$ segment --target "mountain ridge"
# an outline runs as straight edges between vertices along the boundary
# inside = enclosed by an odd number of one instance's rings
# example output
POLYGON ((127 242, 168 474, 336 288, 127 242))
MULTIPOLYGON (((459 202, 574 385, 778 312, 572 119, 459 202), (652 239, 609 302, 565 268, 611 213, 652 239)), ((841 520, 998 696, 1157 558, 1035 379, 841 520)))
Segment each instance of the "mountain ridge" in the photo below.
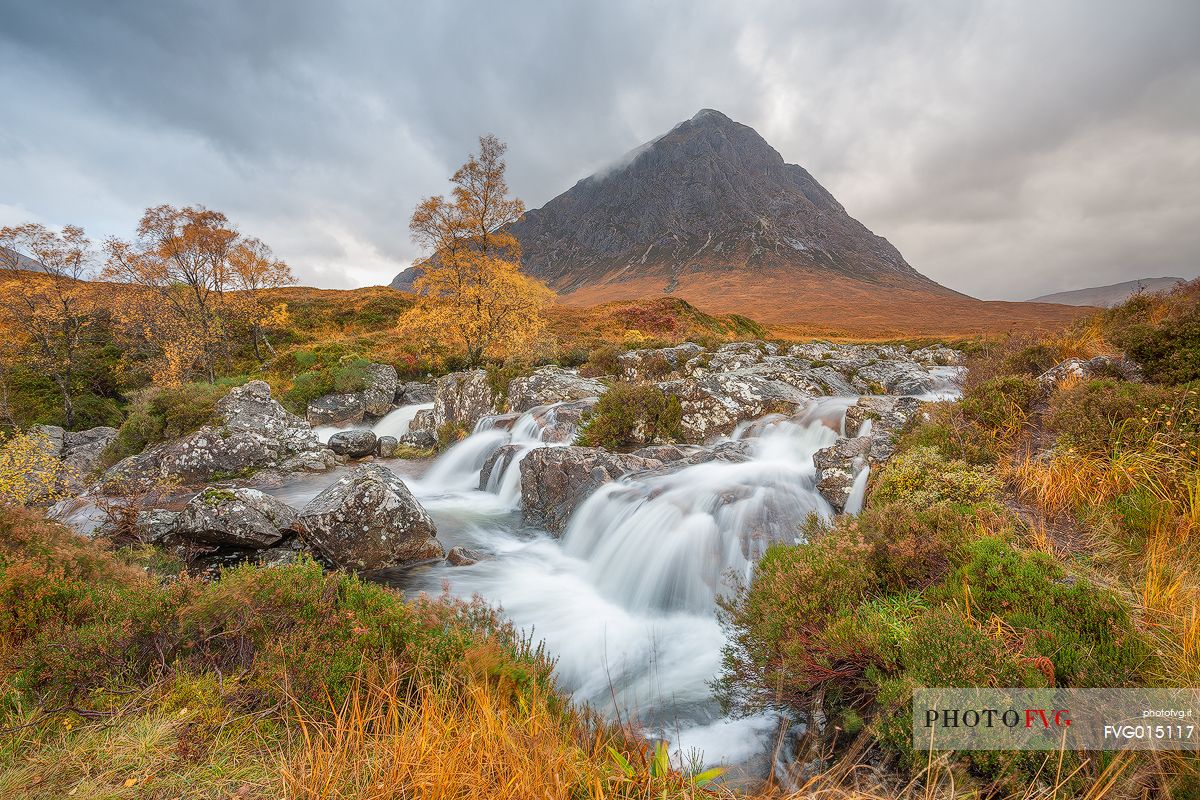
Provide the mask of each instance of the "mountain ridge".
POLYGON ((1180 283, 1184 283, 1187 279, 1176 277, 1159 277, 1155 278, 1143 278, 1107 285, 1070 290, 1043 295, 1032 299, 1027 302, 1055 303, 1076 306, 1110 307, 1119 304, 1138 292, 1155 292, 1169 290, 1180 283))

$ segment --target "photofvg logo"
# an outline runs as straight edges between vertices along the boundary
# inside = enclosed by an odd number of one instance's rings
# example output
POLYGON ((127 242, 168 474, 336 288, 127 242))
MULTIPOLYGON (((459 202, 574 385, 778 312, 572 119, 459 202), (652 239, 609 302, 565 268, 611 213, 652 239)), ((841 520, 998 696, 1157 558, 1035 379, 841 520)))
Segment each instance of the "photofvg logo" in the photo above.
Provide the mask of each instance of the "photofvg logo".
POLYGON ((913 701, 913 747, 926 750, 1101 750, 1133 749, 1142 750, 1200 750, 1200 689, 1100 689, 934 688, 915 690, 913 701))

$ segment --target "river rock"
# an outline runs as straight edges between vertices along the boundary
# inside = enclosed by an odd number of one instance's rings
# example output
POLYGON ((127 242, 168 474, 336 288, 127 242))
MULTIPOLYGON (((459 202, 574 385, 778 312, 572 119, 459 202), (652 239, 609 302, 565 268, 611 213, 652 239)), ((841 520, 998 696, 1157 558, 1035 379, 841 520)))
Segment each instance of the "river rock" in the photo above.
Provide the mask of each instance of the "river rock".
POLYGON ((600 396, 608 387, 596 379, 581 377, 576 371, 554 366, 547 366, 538 369, 530 375, 516 378, 510 382, 508 389, 508 401, 510 410, 516 412, 525 412, 539 406, 600 396))
POLYGON ((296 511, 281 501, 255 489, 243 488, 229 489, 210 487, 196 495, 187 505, 177 518, 174 529, 175 535, 187 541, 242 548, 261 549, 274 545, 284 537, 281 529, 289 527, 296 517, 296 511))
POLYGON ((445 556, 444 549, 437 539, 434 522, 399 477, 380 465, 368 464, 359 466, 323 491, 304 508, 292 526, 304 541, 339 567, 363 571, 392 567, 445 556))
POLYGON ((373 363, 365 367, 367 386, 362 392, 365 413, 373 417, 381 417, 387 414, 392 408, 399 383, 396 369, 390 364, 373 363))
POLYGON ((486 371, 479 369, 471 371, 451 373, 437 380, 432 419, 434 431, 449 423, 471 431, 480 418, 494 412, 497 398, 489 383, 486 371))
POLYGON ((579 400, 535 408, 530 411, 541 428, 540 440, 547 444, 569 443, 575 440, 584 421, 598 402, 597 397, 589 397, 579 400))
POLYGON ((433 384, 409 381, 399 387, 395 396, 395 405, 425 404, 434 402, 436 388, 433 384))
POLYGON ((505 444, 498 448, 489 455, 481 467, 478 488, 482 491, 488 490, 494 472, 507 469, 514 457, 528 449, 524 446, 516 444, 505 444))
POLYGON ((159 482, 175 482, 187 485, 207 482, 219 478, 244 476, 261 469, 270 468, 283 472, 304 469, 321 470, 332 464, 332 453, 319 442, 311 427, 302 419, 288 412, 270 396, 270 387, 264 381, 253 381, 231 390, 216 406, 217 424, 206 426, 177 440, 161 444, 121 461, 104 474, 101 489, 106 493, 127 493, 147 489, 159 482))
POLYGON ((352 458, 361 458, 374 454, 377 444, 377 436, 369 429, 353 429, 332 434, 328 442, 328 446, 334 453, 352 458))
POLYGON ((820 450, 814 455, 814 461, 817 471, 817 489, 838 513, 843 511, 850 496, 857 473, 866 463, 866 456, 871 446, 871 437, 841 438, 835 444, 820 450))
POLYGON ((619 355, 618 360, 621 366, 623 378, 630 381, 658 381, 673 377, 682 377, 689 362, 704 353, 704 348, 692 342, 687 342, 680 345, 668 348, 632 350, 619 355))
POLYGON ((450 549, 446 557, 447 562, 454 566, 467 566, 475 564, 484 557, 482 553, 466 547, 457 546, 450 549))
POLYGON ((602 449, 570 446, 533 449, 520 462, 523 510, 527 521, 540 526, 554 534, 562 534, 574 509, 600 486, 627 473, 662 466, 660 461, 627 454, 611 453, 602 449))
POLYGON ((748 369, 727 373, 711 373, 657 384, 664 393, 678 396, 682 409, 681 429, 685 443, 701 444, 713 438, 732 434, 738 423, 776 412, 791 414, 808 404, 821 389, 811 384, 801 388, 779 379, 775 368, 762 370, 760 365, 748 369))
POLYGON ((174 532, 176 524, 181 512, 158 508, 137 510, 132 520, 127 521, 121 518, 121 514, 110 514, 108 518, 93 530, 90 535, 94 537, 121 538, 131 537, 141 543, 157 544, 162 542, 174 532))
POLYGON ((376 454, 381 458, 390 458, 394 457, 397 451, 399 444, 398 440, 394 437, 390 436, 381 436, 377 438, 376 449, 376 454))
POLYGON ((306 411, 306 418, 310 425, 316 426, 341 425, 355 424, 361 422, 366 412, 366 404, 362 393, 345 393, 324 395, 309 402, 306 411))

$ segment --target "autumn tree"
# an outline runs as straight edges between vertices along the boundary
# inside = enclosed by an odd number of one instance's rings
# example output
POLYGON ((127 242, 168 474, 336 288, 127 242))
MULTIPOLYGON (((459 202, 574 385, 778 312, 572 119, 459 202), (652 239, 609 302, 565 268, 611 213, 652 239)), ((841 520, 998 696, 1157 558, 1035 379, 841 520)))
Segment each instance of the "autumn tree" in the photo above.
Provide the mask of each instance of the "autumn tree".
POLYGON ((260 343, 274 355, 274 349, 266 335, 266 329, 271 326, 280 326, 286 323, 288 317, 286 304, 280 302, 268 307, 262 300, 262 291, 294 284, 296 280, 287 264, 274 256, 270 247, 257 238, 244 238, 229 252, 229 276, 233 288, 240 292, 238 307, 249 330, 255 356, 261 363, 266 360, 260 348, 260 343))
POLYGON ((487 135, 480 138, 480 149, 450 178, 453 187, 450 198, 435 196, 420 202, 409 224, 415 242, 430 250, 430 255, 416 264, 421 273, 413 285, 420 300, 401 320, 402 332, 449 345, 464 357, 469 366, 477 366, 487 357, 505 357, 521 351, 542 334, 546 326, 541 312, 554 295, 544 284, 520 273, 520 244, 507 228, 522 216, 525 207, 519 199, 509 197, 503 158, 506 148, 495 136, 487 135))
POLYGON ((96 255, 82 228, 68 225, 57 233, 36 222, 0 229, 0 293, 2 297, 0 317, 6 351, 22 365, 51 380, 61 397, 64 424, 69 428, 75 423, 79 373, 88 335, 95 318, 95 306, 84 282, 93 275, 96 255), (17 271, 23 266, 32 266, 33 270, 17 271), (34 263, 23 261, 22 254, 34 263))
POLYGON ((123 314, 127 326, 157 353, 155 376, 160 382, 175 383, 197 370, 212 382, 219 359, 230 356, 235 330, 248 318, 257 351, 264 313, 255 304, 260 289, 292 282, 290 270, 260 240, 243 237, 222 213, 198 206, 181 208, 163 205, 145 210, 133 243, 113 238, 106 241, 107 263, 103 275, 143 290, 125 295, 123 314))

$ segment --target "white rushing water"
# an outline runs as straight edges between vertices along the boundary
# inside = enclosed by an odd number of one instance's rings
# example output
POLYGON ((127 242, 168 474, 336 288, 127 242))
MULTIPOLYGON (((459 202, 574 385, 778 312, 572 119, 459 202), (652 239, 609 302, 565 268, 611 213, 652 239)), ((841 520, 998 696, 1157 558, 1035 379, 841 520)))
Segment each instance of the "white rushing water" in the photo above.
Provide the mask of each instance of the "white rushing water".
POLYGON ((322 444, 327 444, 331 436, 339 432, 360 428, 370 429, 378 436, 390 436, 398 439, 408 433, 410 424, 419 411, 433 409, 433 403, 403 405, 396 408, 371 425, 329 426, 318 426, 313 429, 322 444))
POLYGON ((443 545, 477 548, 489 557, 465 568, 438 565, 397 578, 405 588, 438 591, 446 584, 457 597, 477 595, 498 606, 519 627, 547 644, 561 688, 611 715, 640 721, 652 733, 670 740, 681 762, 702 753, 708 764, 768 757, 778 723, 771 715, 735 721, 721 717, 708 683, 718 674, 724 636, 715 614, 716 597, 729 590, 729 577, 748 578, 753 564, 771 542, 796 542, 808 515, 831 516, 832 510, 816 490, 813 453, 837 440, 848 399, 825 399, 799 419, 773 418, 743 431, 746 462, 714 461, 608 483, 577 508, 561 540, 521 524, 519 459, 542 443, 540 422, 553 418, 553 407, 537 409, 518 418, 507 431, 496 424, 504 418, 484 418, 472 435, 443 454, 422 475, 404 475, 406 482, 435 519, 443 545), (494 452, 513 444, 480 491, 480 469, 494 452))

